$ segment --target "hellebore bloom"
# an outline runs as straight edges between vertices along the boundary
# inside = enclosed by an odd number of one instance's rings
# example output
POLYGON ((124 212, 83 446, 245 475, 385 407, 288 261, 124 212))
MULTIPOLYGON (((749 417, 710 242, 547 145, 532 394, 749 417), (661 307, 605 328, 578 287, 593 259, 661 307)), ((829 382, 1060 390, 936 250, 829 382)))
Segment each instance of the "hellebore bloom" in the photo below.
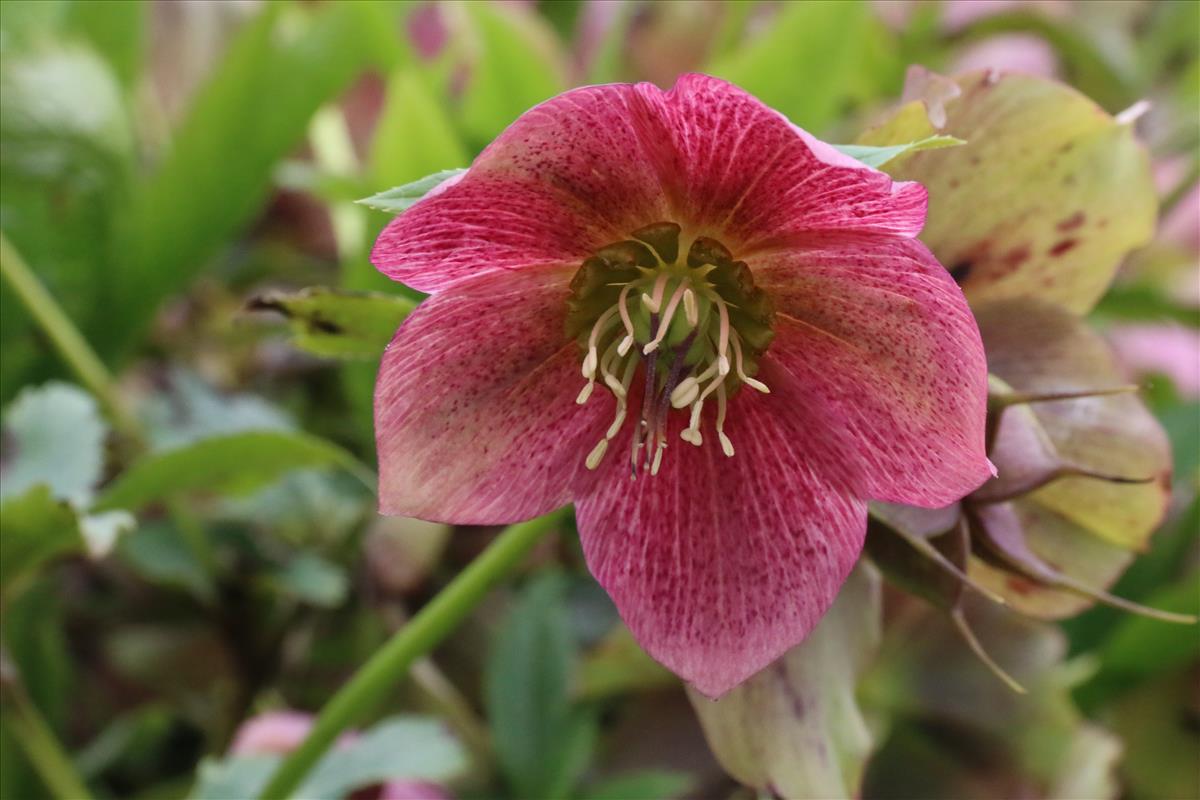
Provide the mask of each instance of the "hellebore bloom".
POLYGON ((385 228, 371 258, 384 274, 432 296, 407 318, 383 357, 375 397, 381 512, 465 524, 500 524, 530 518, 574 501, 586 560, 644 649, 708 696, 719 696, 802 640, 826 611, 861 552, 868 498, 935 508, 956 500, 990 476, 984 449, 986 370, 979 334, 959 288, 916 236, 924 221, 926 193, 919 184, 894 181, 822 144, 738 88, 704 75, 688 75, 666 93, 649 84, 586 87, 563 94, 527 112, 483 152, 466 173, 441 185, 385 228))

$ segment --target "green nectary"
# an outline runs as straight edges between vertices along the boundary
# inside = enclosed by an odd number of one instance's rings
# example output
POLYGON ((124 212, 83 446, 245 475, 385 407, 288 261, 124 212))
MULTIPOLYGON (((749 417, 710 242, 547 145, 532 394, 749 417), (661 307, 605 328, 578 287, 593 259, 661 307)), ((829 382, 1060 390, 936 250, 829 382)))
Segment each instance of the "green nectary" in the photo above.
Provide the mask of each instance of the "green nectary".
POLYGON ((768 296, 755 285, 750 269, 717 240, 699 235, 691 240, 685 254, 681 248, 681 226, 672 222, 658 222, 632 232, 631 239, 610 244, 585 260, 571 282, 567 334, 578 341, 583 354, 582 373, 588 382, 577 400, 581 405, 589 399, 596 381, 601 379, 618 400, 616 416, 606 435, 587 458, 588 468, 595 468, 625 421, 629 393, 641 365, 644 384, 640 421, 634 433, 630 457, 634 475, 640 464, 657 474, 665 445, 669 409, 691 407, 690 423, 680 436, 697 447, 704 441, 699 427, 704 403, 710 395, 716 395, 718 437, 725 455, 733 455, 733 445, 723 431, 728 396, 743 384, 766 393, 767 387, 753 377, 772 338, 772 308, 768 296))

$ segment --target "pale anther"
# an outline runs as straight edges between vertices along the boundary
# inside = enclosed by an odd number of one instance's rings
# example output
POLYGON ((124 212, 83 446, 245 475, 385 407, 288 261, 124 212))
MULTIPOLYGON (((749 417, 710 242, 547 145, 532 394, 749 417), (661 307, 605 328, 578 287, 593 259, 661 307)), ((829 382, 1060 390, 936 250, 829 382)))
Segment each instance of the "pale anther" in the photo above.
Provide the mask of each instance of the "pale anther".
POLYGON ((590 470, 596 469, 604 455, 608 446, 608 439, 601 439, 588 455, 585 462, 586 467, 590 470))

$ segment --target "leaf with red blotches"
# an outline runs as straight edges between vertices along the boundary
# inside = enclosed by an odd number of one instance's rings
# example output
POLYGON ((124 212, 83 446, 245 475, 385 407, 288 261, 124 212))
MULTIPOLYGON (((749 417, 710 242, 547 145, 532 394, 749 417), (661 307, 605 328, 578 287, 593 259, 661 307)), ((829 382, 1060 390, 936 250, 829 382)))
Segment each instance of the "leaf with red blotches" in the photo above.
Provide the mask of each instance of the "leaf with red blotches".
POLYGON ((911 100, 878 126, 864 133, 858 142, 878 146, 908 142, 938 133, 965 139, 965 146, 908 154, 892 162, 886 170, 900 179, 921 181, 929 191, 929 215, 921 238, 958 280, 971 303, 1032 295, 1079 313, 1089 310, 1105 291, 1125 254, 1152 238, 1158 206, 1146 152, 1127 121, 1110 116, 1088 98, 1063 83, 1036 77, 983 71, 948 79, 925 72, 910 75, 911 100))

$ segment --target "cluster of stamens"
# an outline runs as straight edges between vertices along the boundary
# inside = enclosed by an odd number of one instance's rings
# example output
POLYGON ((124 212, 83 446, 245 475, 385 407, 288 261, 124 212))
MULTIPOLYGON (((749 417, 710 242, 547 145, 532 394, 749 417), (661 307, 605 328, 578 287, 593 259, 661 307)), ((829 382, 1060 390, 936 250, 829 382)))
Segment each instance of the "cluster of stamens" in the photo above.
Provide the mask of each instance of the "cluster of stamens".
POLYGON ((679 434, 686 443, 702 446, 702 412, 710 398, 716 405, 715 433, 726 456, 734 455, 733 443, 724 431, 729 397, 743 384, 766 394, 769 387, 754 378, 758 361, 772 338, 770 305, 764 293, 755 287, 746 263, 734 261, 726 247, 708 237, 696 237, 681 259, 680 226, 663 221, 634 232, 631 240, 610 244, 585 261, 572 282, 568 334, 577 337, 584 354, 581 373, 587 382, 576 400, 581 405, 587 402, 599 381, 616 397, 616 411, 607 432, 586 457, 587 468, 595 470, 625 423, 640 365, 643 385, 640 413, 630 446, 630 465, 635 478, 640 467, 657 475, 667 446, 668 415, 671 409, 690 409, 689 425, 679 434))

